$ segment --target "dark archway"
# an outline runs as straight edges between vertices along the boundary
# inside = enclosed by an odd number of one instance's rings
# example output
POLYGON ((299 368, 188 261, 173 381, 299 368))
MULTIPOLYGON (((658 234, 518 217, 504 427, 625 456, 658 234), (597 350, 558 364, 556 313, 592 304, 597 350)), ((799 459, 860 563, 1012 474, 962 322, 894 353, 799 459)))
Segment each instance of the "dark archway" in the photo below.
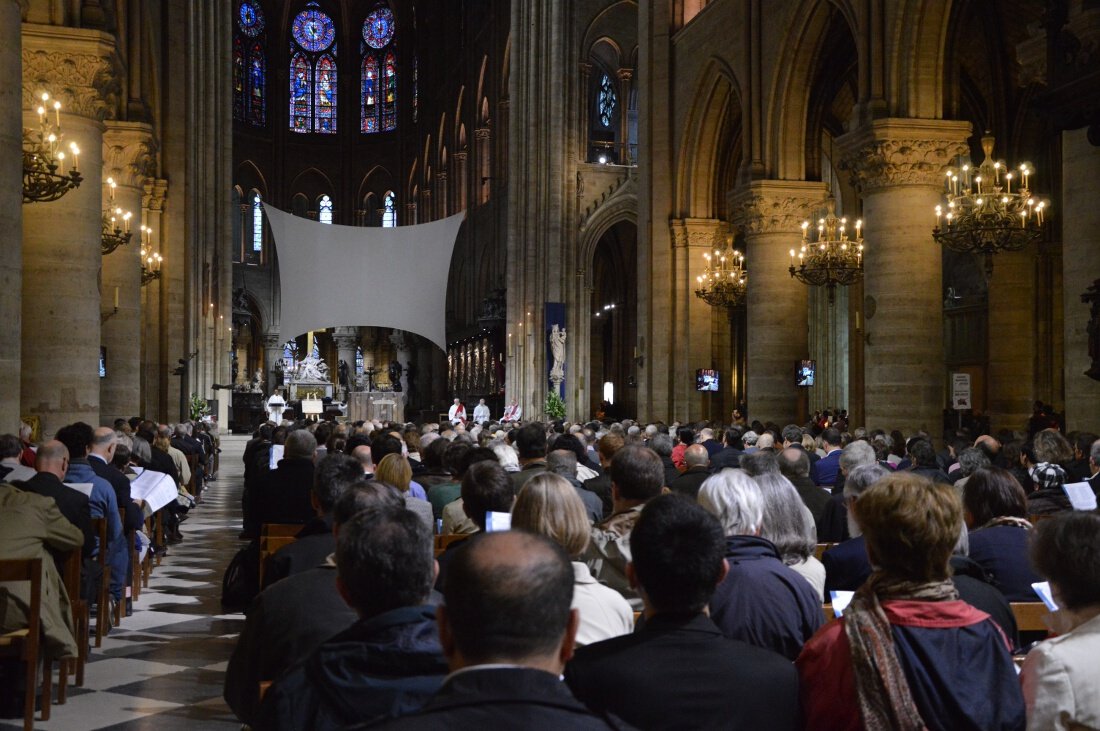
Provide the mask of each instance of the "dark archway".
POLYGON ((636 416, 637 410, 637 364, 636 360, 637 326, 637 280, 632 274, 635 270, 637 257, 637 226, 631 221, 620 221, 609 228, 599 240, 593 258, 593 287, 590 299, 591 319, 589 351, 590 355, 590 388, 592 413, 596 413, 604 399, 604 383, 612 383, 614 402, 606 415, 618 417, 636 416))

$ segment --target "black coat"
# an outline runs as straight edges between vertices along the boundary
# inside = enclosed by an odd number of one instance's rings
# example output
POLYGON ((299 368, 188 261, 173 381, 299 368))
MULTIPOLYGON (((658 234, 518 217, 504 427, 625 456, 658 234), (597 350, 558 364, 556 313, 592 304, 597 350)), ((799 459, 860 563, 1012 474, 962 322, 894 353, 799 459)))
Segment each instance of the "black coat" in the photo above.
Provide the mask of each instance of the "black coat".
POLYGON ((330 520, 314 518, 297 533, 295 541, 277 550, 270 558, 264 572, 264 589, 284 578, 319 566, 325 562, 326 558, 336 550, 336 541, 330 520))
POLYGON ((294 731, 307 728, 315 731, 340 728, 353 724, 407 715, 420 709, 440 687, 448 671, 439 641, 433 606, 397 608, 374 617, 362 619, 317 647, 310 655, 287 670, 265 695, 255 727, 258 731, 294 731))
POLYGON ((117 505, 124 511, 123 530, 127 531, 140 530, 144 523, 144 513, 131 499, 129 479, 119 470, 93 454, 88 456, 88 461, 96 475, 110 483, 115 492, 117 505))
POLYGON ((603 508, 603 515, 605 518, 611 515, 613 511, 613 504, 611 492, 611 482, 610 475, 605 472, 604 474, 585 480, 583 484, 583 488, 595 494, 600 498, 603 508))
POLYGON ((168 453, 152 446, 150 463, 146 466, 155 472, 159 472, 170 475, 178 488, 180 485, 180 474, 176 467, 173 459, 168 453))
POLYGON ((702 484, 711 474, 708 467, 702 466, 700 467, 692 467, 680 475, 668 485, 669 489, 674 493, 681 494, 695 501, 702 484))
POLYGON ((314 464, 312 460, 303 458, 281 459, 276 470, 269 472, 256 486, 255 507, 258 523, 306 524, 316 515, 310 499, 314 476, 314 464))
POLYGON ((794 665, 776 653, 725 638, 708 616, 660 615, 651 618, 636 632, 580 648, 566 668, 566 682, 580 700, 596 711, 610 713, 644 729, 768 729, 774 731, 801 728, 798 678, 794 665))
POLYGON ((825 552, 821 559, 826 571, 825 592, 825 602, 831 601, 829 591, 854 591, 860 587, 871 574, 871 566, 866 551, 865 539, 860 536, 845 541, 825 552))
POLYGON ((710 463, 711 471, 716 472, 726 468, 740 468, 740 459, 743 454, 743 452, 732 447, 726 446, 722 450, 711 456, 710 463))
POLYGON ((369 727, 405 731, 448 729, 484 729, 493 731, 572 730, 584 731, 631 728, 616 719, 596 716, 577 700, 566 685, 553 674, 540 670, 524 668, 488 668, 466 671, 450 677, 420 713, 369 727))
POLYGON ((63 516, 82 531, 85 537, 81 555, 86 558, 91 557, 95 551, 97 537, 92 528, 89 501, 88 497, 79 491, 66 486, 56 475, 46 472, 38 472, 35 476, 24 482, 15 483, 17 488, 43 496, 53 498, 63 516))
POLYGON ((825 510, 831 496, 829 491, 815 485, 812 479, 806 476, 790 479, 803 502, 812 514, 819 533, 819 542, 827 542, 820 537, 821 527, 825 514, 825 510))

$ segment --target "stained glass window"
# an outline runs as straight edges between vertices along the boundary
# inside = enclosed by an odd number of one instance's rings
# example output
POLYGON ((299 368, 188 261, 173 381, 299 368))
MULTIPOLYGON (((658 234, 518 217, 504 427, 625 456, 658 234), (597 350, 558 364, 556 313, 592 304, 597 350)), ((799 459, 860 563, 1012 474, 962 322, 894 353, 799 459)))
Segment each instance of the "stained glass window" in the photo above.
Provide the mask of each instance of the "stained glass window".
POLYGON ((327 195, 323 195, 320 200, 318 207, 318 219, 320 223, 327 224, 333 224, 333 206, 331 198, 327 195))
POLYGON ((297 341, 292 340, 285 343, 283 349, 283 359, 285 364, 288 368, 292 366, 295 360, 298 350, 297 341))
POLYGON ((325 54, 317 61, 315 69, 316 80, 315 85, 315 122, 314 131, 319 133, 332 134, 336 132, 337 122, 336 118, 337 102, 337 70, 335 60, 331 55, 325 54))
POLYGON ((311 71, 309 62, 303 53, 293 55, 290 66, 290 129, 295 132, 309 132, 311 128, 312 95, 311 71))
POLYGON ((364 362, 364 356, 362 346, 357 346, 355 356, 355 372, 357 376, 362 375, 364 372, 365 367, 364 362))
POLYGON ((263 48, 260 42, 255 42, 252 46, 249 56, 248 79, 249 96, 248 101, 248 121, 255 126, 264 126, 266 120, 265 109, 266 63, 263 48))
POLYGON ((382 49, 392 41, 395 30, 395 23, 392 11, 387 6, 377 6, 367 17, 363 26, 363 40, 371 47, 375 49, 382 49))
POLYGON ((617 95, 612 81, 608 74, 604 74, 601 79, 598 97, 598 108, 599 120, 602 126, 610 128, 612 125, 617 104, 617 95))
POLYGON ((392 191, 385 193, 384 200, 384 205, 382 219, 382 227, 394 227, 397 225, 396 204, 394 193, 392 191))
POLYGON ((378 82, 378 65, 377 56, 368 53, 363 60, 361 70, 361 133, 374 133, 379 131, 378 116, 379 107, 378 100, 379 87, 378 82))
POLYGON ((310 357, 316 360, 320 360, 321 356, 319 348, 319 343, 315 337, 313 344, 313 348, 311 352, 310 357))
POLYGON ((254 252, 262 252, 263 244, 263 214, 261 197, 258 192, 254 192, 252 202, 252 247, 254 252))
POLYGON ((397 106, 396 102, 397 90, 397 79, 396 58, 394 53, 391 51, 386 54, 383 72, 383 88, 382 127, 383 131, 390 131, 395 129, 397 125, 397 106))
POLYGON ((333 43, 335 39, 335 27, 331 18, 316 7, 316 3, 310 3, 308 7, 295 17, 292 24, 292 36, 301 47, 311 52, 319 52, 327 50, 333 43))
POLYGON ((263 31, 265 23, 262 8, 253 0, 243 0, 240 4, 238 11, 238 24, 241 32, 250 37, 256 37, 263 31))
POLYGON ((243 44, 239 37, 234 39, 233 48, 233 92, 234 98, 233 115, 236 120, 245 121, 245 73, 244 68, 245 64, 243 44))
POLYGON ((413 99, 412 103, 413 109, 413 119, 414 123, 418 121, 418 98, 419 94, 418 83, 418 59, 414 55, 413 64, 413 99))
POLYGON ((367 134, 397 129, 397 63, 395 49, 396 21, 390 6, 380 3, 373 8, 364 21, 362 29, 361 61, 361 132, 367 134))

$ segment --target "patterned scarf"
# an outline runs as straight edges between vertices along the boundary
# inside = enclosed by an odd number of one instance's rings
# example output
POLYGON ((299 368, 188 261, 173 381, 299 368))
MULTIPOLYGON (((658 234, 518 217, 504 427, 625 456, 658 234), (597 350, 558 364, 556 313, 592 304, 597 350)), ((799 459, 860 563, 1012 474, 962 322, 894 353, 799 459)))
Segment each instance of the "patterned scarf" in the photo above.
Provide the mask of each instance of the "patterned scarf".
POLYGON ((1060 488, 1065 484, 1066 478, 1065 470, 1058 464, 1046 462, 1040 462, 1032 467, 1030 471, 1030 476, 1040 489, 1047 489, 1060 488))
POLYGON ((1017 527, 1029 531, 1033 528, 1032 524, 1026 519, 1012 516, 1001 516, 992 519, 976 530, 1001 526, 1017 527))
POLYGON ((844 613, 845 629, 850 648, 857 695, 864 727, 871 730, 890 729, 897 731, 925 731, 926 727, 915 704, 903 669, 898 658, 889 622, 879 600, 900 599, 923 601, 950 601, 958 598, 957 590, 950 579, 939 582, 922 583, 892 579, 876 571, 855 594, 844 613))

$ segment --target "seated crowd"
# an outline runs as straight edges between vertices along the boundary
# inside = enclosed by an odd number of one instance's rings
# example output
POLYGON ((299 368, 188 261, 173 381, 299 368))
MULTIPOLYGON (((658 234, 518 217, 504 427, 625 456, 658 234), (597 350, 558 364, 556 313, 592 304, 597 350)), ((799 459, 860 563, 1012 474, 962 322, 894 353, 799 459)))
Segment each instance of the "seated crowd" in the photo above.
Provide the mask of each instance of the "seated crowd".
POLYGON ((240 720, 256 729, 465 727, 493 723, 509 728, 856 728, 969 729, 1100 728, 1100 688, 1091 654, 1100 651, 1100 514, 1072 511, 1062 486, 1077 479, 1100 489, 1100 438, 1044 428, 1031 435, 950 433, 938 452, 929 435, 853 429, 840 420, 793 425, 566 424, 263 424, 245 449, 244 538, 251 541, 227 571, 224 602, 246 608, 246 624, 226 673, 225 698, 240 720), (1031 583, 1048 580, 1060 608, 1047 618, 1055 638, 1018 632, 1011 602, 1037 602, 1031 583), (295 541, 264 556, 265 525, 297 525, 295 541), (854 592, 839 621, 826 618, 833 591, 854 592))
MULTIPOLYGON (((32 444, 32 429, 24 423, 18 435, 0 434, 0 559, 43 559, 41 615, 45 661, 78 657, 80 643, 88 644, 88 637, 80 637, 74 603, 83 599, 97 619, 96 635, 109 631, 111 623, 131 614, 134 590, 144 565, 168 553, 167 546, 184 540, 179 526, 200 497, 206 482, 216 480, 218 438, 206 423, 159 424, 136 417, 96 428, 81 421, 58 428, 53 439, 32 444), (170 480, 158 493, 157 505, 132 495, 131 484, 146 472, 160 475, 147 475, 143 483, 170 480), (79 587, 64 582, 67 561, 79 550, 79 587), (106 522, 103 542, 92 526, 99 520, 106 522)), ((29 589, 0 591, 0 634, 22 628, 27 622, 29 589)), ((15 688, 24 680, 0 683, 0 718, 23 714, 15 688)), ((0 675, 6 681, 10 666, 0 666, 0 675)))

